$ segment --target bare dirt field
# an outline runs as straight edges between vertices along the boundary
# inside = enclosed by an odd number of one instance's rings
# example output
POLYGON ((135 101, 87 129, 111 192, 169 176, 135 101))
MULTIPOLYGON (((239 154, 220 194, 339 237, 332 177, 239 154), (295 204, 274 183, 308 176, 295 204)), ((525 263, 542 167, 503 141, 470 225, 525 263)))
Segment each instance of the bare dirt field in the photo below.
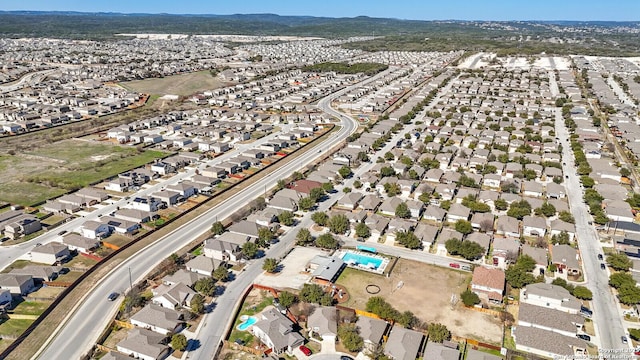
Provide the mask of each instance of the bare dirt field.
POLYGON ((363 271, 347 268, 341 275, 336 283, 346 287, 351 299, 343 305, 350 307, 364 310, 368 299, 372 296, 382 296, 399 311, 411 310, 420 320, 427 322, 438 322, 446 325, 453 335, 470 338, 489 343, 500 343, 502 336, 502 327, 500 321, 492 316, 487 314, 464 308, 460 301, 453 309, 450 301, 453 293, 459 298, 459 294, 465 289, 470 281, 471 274, 412 261, 400 259, 388 278, 363 271), (380 292, 374 295, 367 293, 366 288, 367 284, 374 284, 380 286, 380 292), (397 287, 402 280, 402 287, 397 287))
POLYGON ((195 93, 199 91, 208 90, 219 88, 227 85, 227 83, 221 81, 217 78, 213 76, 207 71, 201 71, 192 73, 169 76, 164 78, 152 78, 141 80, 130 81, 119 83, 124 87, 141 93, 165 95, 169 94, 186 96, 195 93))

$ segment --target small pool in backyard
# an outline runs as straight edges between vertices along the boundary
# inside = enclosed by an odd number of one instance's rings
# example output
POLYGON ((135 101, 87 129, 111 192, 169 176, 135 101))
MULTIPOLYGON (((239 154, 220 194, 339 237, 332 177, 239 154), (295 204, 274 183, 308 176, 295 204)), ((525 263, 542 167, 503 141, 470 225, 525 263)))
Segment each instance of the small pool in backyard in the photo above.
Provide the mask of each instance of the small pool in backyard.
POLYGON ((339 256, 349 267, 357 268, 358 269, 372 272, 382 274, 386 268, 389 262, 389 259, 378 255, 370 254, 357 251, 349 250, 343 250, 339 256))
POLYGON ((243 322, 237 326, 237 329, 241 331, 246 331, 250 327, 257 322, 257 318, 253 316, 242 315, 240 319, 243 322))

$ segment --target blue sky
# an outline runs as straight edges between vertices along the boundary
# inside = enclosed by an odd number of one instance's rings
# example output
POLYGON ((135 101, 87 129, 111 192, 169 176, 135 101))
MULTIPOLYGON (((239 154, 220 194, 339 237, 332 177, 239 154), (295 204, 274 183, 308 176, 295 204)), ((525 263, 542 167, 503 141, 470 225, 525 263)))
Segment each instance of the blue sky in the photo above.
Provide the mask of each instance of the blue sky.
POLYGON ((63 11, 142 13, 205 14, 272 13, 282 15, 304 15, 338 17, 350 17, 362 15, 374 17, 387 17, 403 19, 430 20, 454 19, 459 20, 589 20, 634 21, 640 20, 640 0, 395 0, 248 0, 222 1, 216 0, 36 0, 1 0, 0 10, 28 10, 63 11))

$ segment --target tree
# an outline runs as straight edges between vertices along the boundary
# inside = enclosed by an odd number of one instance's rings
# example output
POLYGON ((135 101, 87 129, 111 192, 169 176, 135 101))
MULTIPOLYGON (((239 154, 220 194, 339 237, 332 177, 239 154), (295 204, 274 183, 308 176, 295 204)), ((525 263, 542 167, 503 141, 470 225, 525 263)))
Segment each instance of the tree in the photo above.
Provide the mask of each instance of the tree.
POLYGON ((325 193, 330 193, 334 191, 334 187, 332 183, 330 182, 326 182, 321 185, 321 186, 325 193))
POLYGON ((586 300, 590 300, 594 297, 593 296, 592 292, 587 288, 583 286, 577 286, 573 289, 572 295, 579 299, 586 300))
POLYGON ((285 180, 281 179, 280 178, 277 182, 277 189, 280 190, 284 189, 286 185, 286 184, 285 180))
POLYGON ((316 246, 328 249, 334 249, 338 248, 338 242, 331 233, 326 233, 319 236, 318 237, 315 242, 316 246))
POLYGON ((309 197, 316 203, 322 199, 325 194, 324 190, 320 187, 315 187, 317 188, 313 188, 310 190, 309 197))
POLYGON ((204 300, 201 294, 195 294, 191 300, 190 307, 191 307, 191 311, 196 314, 200 314, 204 313, 204 300))
POLYGON ((400 190, 400 186, 396 183, 385 183, 384 185, 384 189, 388 197, 393 197, 399 194, 401 189, 400 190))
MULTIPOLYGON (((628 331, 630 336, 633 340, 640 341, 640 329, 634 328, 628 328, 628 331)), ((640 79, 640 75, 638 78, 640 79)), ((640 84, 640 81, 638 81, 639 82, 640 84)))
POLYGON ((338 336, 341 342, 348 351, 354 352, 358 352, 363 348, 364 344, 363 338, 359 334, 354 324, 345 324, 338 327, 338 336))
POLYGON ((628 178, 631 174, 631 172, 628 168, 622 167, 619 171, 621 176, 626 177, 628 178))
POLYGON ((531 207, 529 203, 525 200, 519 200, 521 201, 516 201, 511 204, 507 213, 508 216, 513 217, 519 220, 522 220, 524 216, 527 216, 531 214, 531 207))
POLYGON ((610 254, 612 255, 607 256, 607 262, 614 270, 619 271, 628 271, 630 267, 631 269, 632 263, 631 261, 626 254, 622 253, 610 254))
POLYGON ((326 213, 322 212, 314 212, 311 216, 312 221, 314 221, 317 225, 322 226, 326 226, 327 223, 329 219, 329 217, 326 213))
POLYGON ((407 248, 412 249, 418 249, 422 247, 422 243, 413 232, 398 231, 396 234, 396 241, 407 248))
POLYGON ((563 221, 568 223, 575 224, 575 220, 573 216, 570 212, 566 211, 561 211, 559 214, 559 219, 563 221))
POLYGON ((468 260, 472 261, 478 259, 486 253, 486 249, 477 243, 470 241, 463 241, 455 238, 451 238, 445 242, 445 246, 447 251, 450 255, 459 255, 463 257, 468 260))
POLYGON ((291 226, 293 225, 295 221, 293 213, 289 211, 284 211, 278 215, 278 219, 279 223, 285 226, 291 226))
POLYGON ((390 177, 395 175, 395 171, 392 167, 386 166, 387 167, 383 167, 380 169, 380 173, 381 177, 390 177))
POLYGON ((416 327, 419 323, 420 322, 418 318, 411 311, 407 310, 399 314, 399 315, 396 321, 404 327, 410 329, 416 327))
POLYGON ((505 272, 505 276, 507 281, 511 287, 516 288, 521 288, 529 284, 536 282, 536 279, 531 272, 535 269, 536 263, 534 259, 527 255, 523 255, 517 259, 516 263, 509 267, 505 272))
POLYGON ((303 246, 313 241, 313 238, 310 232, 307 228, 303 228, 298 231, 298 232, 296 236, 296 245, 301 245, 303 246))
POLYGON ((229 272, 225 265, 221 265, 213 271, 212 276, 215 279, 219 281, 225 282, 227 281, 229 276, 229 272))
POLYGON ((215 281, 212 277, 205 277, 198 280, 194 283, 194 289, 198 292, 207 296, 212 296, 215 292, 216 288, 215 281))
POLYGON ((370 230, 368 226, 364 223, 360 222, 356 224, 355 228, 356 236, 363 238, 369 238, 371 234, 370 235, 370 230))
POLYGON ((354 188, 359 189, 363 186, 360 180, 355 180, 353 183, 354 188))
POLYGON ((463 234, 464 235, 471 234, 469 233, 473 232, 473 228, 470 222, 462 219, 460 219, 456 221, 455 226, 455 230, 463 234))
POLYGON ((352 175, 352 172, 350 167, 346 166, 342 166, 338 171, 338 174, 344 179, 346 179, 352 175))
POLYGON ((495 208, 500 211, 506 210, 508 208, 508 204, 507 201, 501 198, 495 200, 494 203, 495 208))
POLYGON ((269 273, 274 273, 276 270, 278 266, 278 262, 276 259, 272 258, 266 258, 264 262, 262 267, 264 271, 268 272, 269 273))
POLYGON ((329 219, 328 226, 331 232, 335 234, 344 234, 349 228, 349 219, 343 214, 336 214, 329 219))
POLYGON ((349 193, 353 190, 349 187, 344 187, 343 189, 343 193, 349 193))
POLYGON ((366 311, 371 312, 375 314, 384 319, 391 320, 396 320, 399 316, 399 312, 390 304, 383 298, 379 296, 374 296, 369 298, 367 302, 365 307, 366 311))
POLYGON ((274 238, 274 234, 270 228, 266 227, 260 227, 258 230, 258 242, 263 245, 263 246, 267 244, 274 238))
POLYGON ((480 303, 481 302, 479 296, 475 293, 468 289, 464 290, 460 295, 461 300, 463 301, 464 305, 469 307, 480 303))
POLYGON ((298 296, 300 300, 309 303, 317 303, 319 304, 324 294, 324 291, 320 285, 316 284, 310 284, 306 283, 300 291, 299 296, 298 296))
POLYGON ((450 332, 445 325, 438 323, 430 323, 427 328, 429 340, 433 342, 441 343, 446 340, 450 340, 451 336, 450 332))
POLYGON ((295 294, 292 293, 287 291, 283 291, 278 294, 278 299, 280 304, 285 307, 288 308, 295 303, 297 299, 296 298, 295 294))
POLYGON ((411 213, 406 203, 405 202, 401 202, 396 206, 395 213, 396 217, 406 219, 411 217, 411 213))
POLYGON ((551 238, 551 243, 555 245, 559 244, 562 245, 566 245, 570 244, 570 237, 567 231, 563 230, 558 234, 554 234, 551 238))
POLYGON ((241 250, 242 254, 248 259, 253 259, 257 254, 259 249, 257 244, 251 241, 247 241, 249 242, 246 242, 242 245, 241 250))
POLYGON ((301 210, 305 211, 309 211, 310 210, 314 207, 316 203, 312 198, 308 197, 304 197, 298 201, 298 206, 301 210))
POLYGON ((225 229, 224 225, 221 222, 217 221, 213 223, 210 231, 215 235, 221 235, 223 232, 224 234, 225 229))
POLYGON ((618 289, 618 298, 621 303, 629 306, 634 305, 640 303, 640 288, 634 285, 626 285, 618 289))
POLYGON ((187 348, 188 341, 185 335, 180 333, 178 334, 174 334, 171 338, 171 347, 175 350, 179 351, 183 351, 187 348))
POLYGON ((619 289, 625 286, 635 286, 635 281, 631 275, 627 273, 623 272, 618 272, 611 275, 609 281, 609 285, 617 289, 619 289))
POLYGON ((555 215, 556 211, 555 207, 551 204, 545 201, 539 208, 535 209, 535 214, 538 215, 542 215, 546 217, 550 217, 555 215))
POLYGON ((520 188, 513 182, 507 182, 501 185, 501 191, 503 192, 517 194, 520 192, 520 188))
POLYGON ((387 161, 393 161, 395 158, 394 154, 390 152, 386 152, 384 155, 384 159, 387 161))

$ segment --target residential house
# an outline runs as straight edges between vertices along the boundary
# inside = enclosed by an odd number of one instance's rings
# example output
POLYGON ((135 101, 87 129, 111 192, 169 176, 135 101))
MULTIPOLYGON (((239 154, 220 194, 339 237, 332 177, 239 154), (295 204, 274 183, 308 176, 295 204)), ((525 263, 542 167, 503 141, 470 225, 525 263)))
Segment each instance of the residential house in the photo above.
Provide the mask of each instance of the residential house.
POLYGON ((489 212, 485 213, 474 213, 471 219, 471 224, 474 229, 483 231, 488 232, 493 232, 494 228, 494 215, 489 212))
POLYGON ((454 342, 450 341, 446 341, 442 343, 438 343, 429 341, 426 346, 424 350, 423 358, 431 360, 460 360, 460 352, 458 349, 458 344, 454 342))
POLYGON ((219 260, 203 255, 199 255, 188 261, 185 265, 185 268, 189 271, 197 273, 203 275, 207 276, 211 276, 215 269, 223 264, 223 262, 219 260))
POLYGON ((363 338, 365 348, 369 350, 373 350, 381 342, 389 324, 385 321, 380 319, 373 318, 365 316, 359 316, 356 322, 356 325, 359 331, 359 335, 363 338))
POLYGON ((468 221, 470 213, 470 209, 462 204, 455 203, 451 205, 451 206, 447 212, 446 220, 449 222, 454 223, 459 220, 463 220, 468 221))
POLYGON ((515 237, 520 238, 520 226, 519 222, 516 218, 510 217, 506 215, 502 215, 497 218, 496 225, 496 234, 501 235, 508 237, 515 237))
POLYGON ((587 343, 583 340, 579 339, 574 336, 567 336, 537 327, 527 326, 516 326, 513 334, 516 345, 516 349, 521 351, 528 352, 550 358, 563 358, 561 357, 573 358, 579 355, 586 356, 587 343), (548 340, 553 338, 553 342, 548 340))
POLYGON ((579 255, 578 251, 574 248, 568 245, 553 245, 551 249, 551 259, 552 264, 556 266, 558 273, 562 274, 564 273, 572 275, 577 275, 581 273, 581 270, 579 260, 579 255))
POLYGON ((493 251, 492 255, 493 265, 498 267, 502 269, 506 269, 508 265, 518 257, 520 248, 520 242, 518 238, 506 237, 508 238, 496 237, 493 240, 493 251))
POLYGON ((439 229, 438 227, 420 222, 415 228, 413 232, 416 236, 422 243, 424 249, 428 251, 435 240, 439 229))
POLYGON ((547 249, 534 247, 528 244, 524 244, 522 247, 522 255, 526 255, 532 258, 535 262, 535 267, 532 273, 536 276, 544 275, 548 265, 548 258, 547 249))
POLYGON ((408 329, 396 324, 391 330, 384 349, 384 354, 395 360, 415 360, 419 351, 423 345, 424 335, 420 332, 408 329))
POLYGON ((178 283, 182 283, 190 287, 192 287, 199 280, 210 276, 198 274, 197 273, 182 269, 178 269, 175 273, 167 275, 162 279, 163 284, 171 286, 178 283))
POLYGON ((65 235, 62 239, 62 243, 67 246, 70 251, 76 251, 80 252, 87 253, 94 249, 98 248, 100 245, 100 241, 96 238, 93 239, 76 234, 74 233, 65 235))
POLYGON ((70 258, 71 256, 69 249, 66 245, 56 242, 51 242, 43 245, 37 246, 32 249, 30 253, 32 262, 45 264, 52 265, 63 262, 70 258))
POLYGON ((546 220, 540 217, 534 216, 524 216, 522 223, 522 230, 524 236, 531 236, 544 237, 546 233, 546 220))
POLYGON ((544 283, 536 283, 534 284, 530 284, 520 291, 519 303, 524 303, 556 310, 572 314, 578 314, 580 311, 582 303, 567 290, 560 286, 544 283))
POLYGON ((351 192, 344 195, 338 200, 337 205, 339 207, 351 210, 355 210, 357 208, 359 201, 363 198, 363 194, 358 192, 351 192))
POLYGON ((566 232, 569 237, 569 241, 573 241, 575 237, 576 231, 575 224, 568 223, 563 221, 559 219, 556 219, 551 222, 550 231, 550 235, 552 236, 556 235, 560 235, 563 231, 566 232))
POLYGON ((471 290, 479 296, 482 301, 497 304, 502 303, 505 287, 505 273, 500 269, 488 268, 481 266, 479 266, 474 269, 471 284, 471 290))
POLYGON ((153 297, 152 299, 152 303, 157 305, 171 309, 175 309, 181 307, 191 307, 191 301, 197 293, 183 283, 177 283, 173 285, 161 285, 153 289, 152 290, 153 297))
POLYGON ((51 281, 55 279, 58 275, 62 267, 56 266, 46 266, 32 265, 28 265, 27 267, 21 268, 12 269, 9 273, 19 275, 30 275, 34 280, 34 282, 51 281))
POLYGON ((134 315, 130 317, 131 324, 141 328, 147 329, 166 336, 170 334, 174 334, 180 332, 184 326, 184 315, 178 311, 152 304, 148 304, 134 315))
POLYGON ((444 218, 447 213, 445 210, 437 206, 432 205, 428 205, 423 215, 423 220, 431 221, 437 223, 441 223, 444 219, 444 218))
POLYGON ((324 339, 335 338, 337 335, 337 327, 338 315, 336 307, 319 306, 314 309, 313 313, 310 314, 307 321, 307 328, 324 339))
POLYGON ((379 210, 381 214, 389 216, 395 216, 395 212, 397 207, 402 203, 404 203, 404 201, 398 197, 390 197, 392 198, 385 199, 381 205, 380 206, 379 210))
POLYGON ((298 347, 304 343, 304 337, 294 330, 294 323, 288 318, 282 314, 274 307, 268 307, 255 316, 259 319, 251 328, 252 333, 268 348, 269 348, 276 354, 281 354, 285 352, 291 353, 294 348, 298 347))
POLYGON ((228 232, 248 237, 252 239, 259 239, 259 230, 265 227, 253 222, 247 220, 243 220, 233 224, 228 228, 228 232))
POLYGON ((534 327, 549 331, 566 336, 576 336, 578 330, 582 330, 584 325, 584 317, 578 314, 571 313, 544 306, 538 306, 521 302, 519 308, 518 327, 534 327))
POLYGON ((120 352, 141 360, 162 360, 167 358, 170 353, 170 349, 164 342, 166 337, 150 330, 144 329, 137 328, 128 330, 127 337, 116 345, 116 349, 120 352))
POLYGON ((10 291, 12 295, 17 296, 25 295, 29 293, 35 289, 34 279, 31 275, 9 274, 0 274, 0 289, 5 289, 10 291))
POLYGON ((237 262, 242 258, 241 245, 235 242, 231 242, 223 240, 219 238, 210 238, 205 241, 204 250, 204 255, 209 258, 222 262, 237 262))

